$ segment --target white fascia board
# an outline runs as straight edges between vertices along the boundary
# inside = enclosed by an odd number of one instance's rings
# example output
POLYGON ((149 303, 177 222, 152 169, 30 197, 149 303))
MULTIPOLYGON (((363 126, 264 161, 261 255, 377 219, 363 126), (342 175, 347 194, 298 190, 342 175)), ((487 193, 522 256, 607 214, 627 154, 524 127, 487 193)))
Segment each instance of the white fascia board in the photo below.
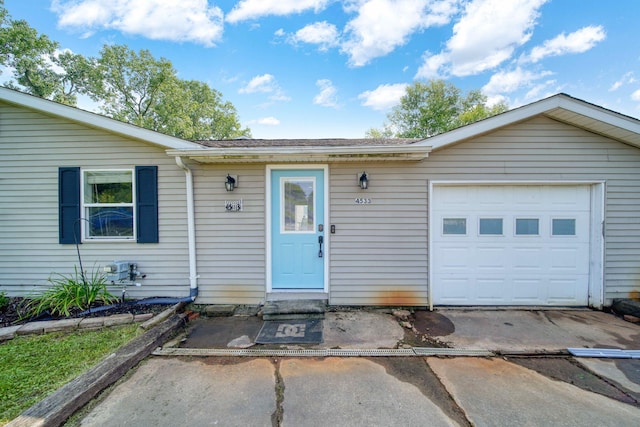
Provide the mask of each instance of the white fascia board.
POLYGON ((508 125, 531 118, 537 115, 544 114, 558 108, 593 119, 617 128, 623 129, 640 135, 640 121, 636 119, 623 115, 563 94, 558 94, 529 104, 454 130, 428 138, 413 145, 429 144, 436 149, 487 133, 508 125))
POLYGON ((94 128, 156 145, 169 149, 184 149, 197 150, 201 145, 126 123, 112 119, 108 117, 34 96, 9 89, 0 87, 0 101, 38 111, 42 113, 59 117, 94 128))
POLYGON ((264 147, 210 148, 194 150, 167 150, 167 155, 187 157, 199 162, 229 162, 300 161, 354 160, 363 161, 390 160, 422 160, 426 158, 431 150, 430 146, 412 144, 405 146, 373 146, 317 147, 302 146, 290 147, 264 147))

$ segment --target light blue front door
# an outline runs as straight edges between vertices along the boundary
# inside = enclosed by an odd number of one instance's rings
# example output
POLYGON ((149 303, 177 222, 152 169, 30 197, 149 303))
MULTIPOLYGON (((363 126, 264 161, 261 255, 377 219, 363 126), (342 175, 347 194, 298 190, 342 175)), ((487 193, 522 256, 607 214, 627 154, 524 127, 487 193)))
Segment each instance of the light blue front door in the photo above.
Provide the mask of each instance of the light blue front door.
POLYGON ((323 290, 324 284, 325 247, 324 241, 324 171, 314 169, 302 170, 271 170, 271 235, 272 265, 272 289, 312 289, 323 290))

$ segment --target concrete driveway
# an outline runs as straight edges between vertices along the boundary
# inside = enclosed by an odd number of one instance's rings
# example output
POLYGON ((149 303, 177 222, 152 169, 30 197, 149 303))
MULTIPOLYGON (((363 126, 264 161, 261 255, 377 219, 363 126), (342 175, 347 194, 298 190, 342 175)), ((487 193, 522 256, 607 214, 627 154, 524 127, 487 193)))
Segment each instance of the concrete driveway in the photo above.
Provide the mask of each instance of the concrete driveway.
POLYGON ((264 426, 425 426, 473 425, 478 426, 586 426, 630 426, 640 424, 640 408, 548 378, 533 371, 497 358, 328 358, 320 360, 303 358, 275 360, 271 358, 230 360, 217 358, 186 359, 170 358, 151 358, 142 363, 133 375, 118 386, 81 421, 81 426, 173 426, 177 425, 264 426))
POLYGON ((167 342, 168 333, 182 323, 176 315, 128 344, 96 367, 31 408, 8 425, 49 425, 44 421, 60 419, 73 405, 66 403, 69 396, 82 404, 95 395, 96 382, 103 382, 103 372, 122 373, 135 366, 126 377, 83 410, 77 419, 85 426, 171 426, 175 425, 288 426, 467 425, 482 426, 552 425, 556 426, 609 425, 615 426, 640 425, 640 359, 601 359, 570 356, 566 347, 640 349, 640 325, 625 322, 610 314, 587 310, 493 310, 450 309, 434 311, 346 310, 328 312, 323 324, 324 341, 320 344, 263 346, 253 344, 263 321, 255 315, 196 319, 184 330, 184 335, 167 342), (471 357, 477 351, 487 357, 471 357), (145 357, 155 348, 154 356, 145 357))
MULTIPOLYGON (((587 310, 447 310, 416 312, 405 321, 385 311, 328 312, 324 325, 324 342, 311 348, 372 349, 406 347, 408 342, 447 346, 456 349, 484 349, 497 352, 500 357, 323 357, 151 357, 144 361, 129 378, 116 387, 81 419, 84 426, 156 425, 328 426, 451 425, 496 426, 541 425, 568 426, 600 425, 623 426, 640 424, 640 360, 582 359, 556 355, 571 347, 640 348, 640 326, 625 322, 610 314, 587 310)), ((262 323, 258 318, 247 316, 235 318, 205 319, 193 323, 181 345, 182 349, 226 348, 241 335, 251 341, 262 323)))

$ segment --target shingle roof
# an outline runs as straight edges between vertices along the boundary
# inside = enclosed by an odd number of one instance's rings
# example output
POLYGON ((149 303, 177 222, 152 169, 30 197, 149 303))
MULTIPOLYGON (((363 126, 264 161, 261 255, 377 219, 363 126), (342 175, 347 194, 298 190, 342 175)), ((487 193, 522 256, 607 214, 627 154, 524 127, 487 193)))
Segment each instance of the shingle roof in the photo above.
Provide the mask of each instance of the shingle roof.
POLYGON ((239 148, 262 147, 338 147, 361 146, 380 146, 409 145, 424 140, 422 139, 396 138, 380 139, 369 138, 355 139, 342 139, 338 138, 334 139, 243 139, 223 140, 216 140, 194 141, 206 147, 217 148, 239 148))

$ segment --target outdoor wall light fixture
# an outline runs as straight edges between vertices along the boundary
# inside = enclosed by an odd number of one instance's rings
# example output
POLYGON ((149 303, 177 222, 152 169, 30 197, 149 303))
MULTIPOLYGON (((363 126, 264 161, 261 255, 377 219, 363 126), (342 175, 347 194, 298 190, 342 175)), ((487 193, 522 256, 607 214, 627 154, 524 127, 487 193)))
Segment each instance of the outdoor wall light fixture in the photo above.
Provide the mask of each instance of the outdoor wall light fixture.
POLYGON ((368 178, 367 173, 363 171, 361 175, 360 173, 358 180, 358 183, 361 189, 367 189, 368 187, 368 178))
POLYGON ((225 185, 226 190, 229 191, 233 191, 237 186, 237 176, 232 176, 228 174, 226 178, 225 185))

